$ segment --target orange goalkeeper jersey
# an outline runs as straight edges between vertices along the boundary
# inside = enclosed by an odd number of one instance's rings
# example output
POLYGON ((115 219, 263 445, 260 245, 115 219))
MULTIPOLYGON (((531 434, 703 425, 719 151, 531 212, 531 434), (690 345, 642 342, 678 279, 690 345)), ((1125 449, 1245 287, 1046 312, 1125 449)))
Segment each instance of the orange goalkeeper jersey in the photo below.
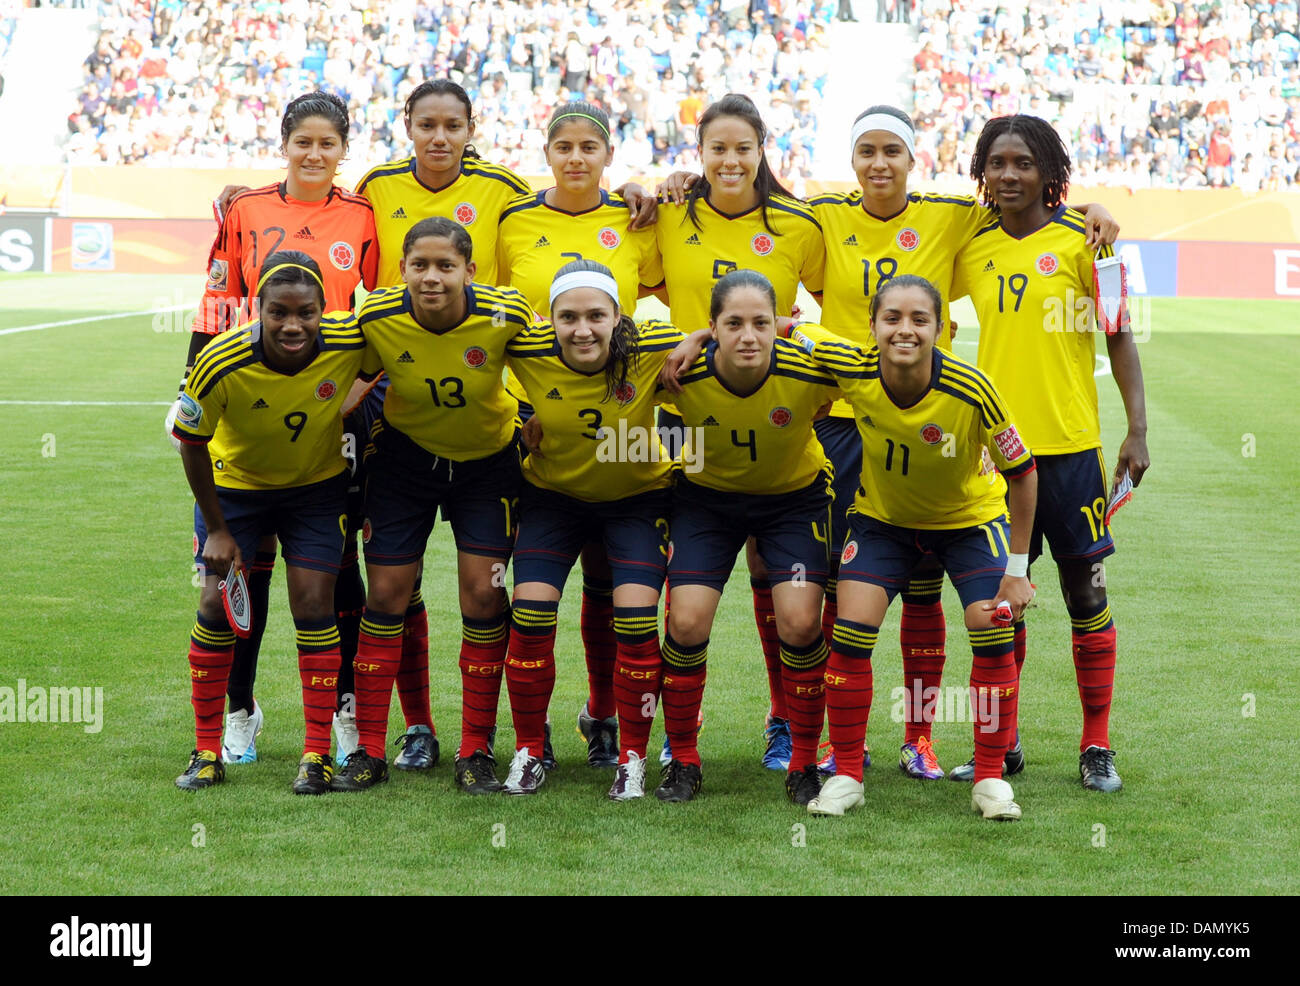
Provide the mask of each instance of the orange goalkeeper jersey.
POLYGON ((379 254, 373 208, 364 197, 333 187, 324 200, 306 203, 289 196, 283 182, 240 193, 231 201, 210 253, 206 289, 192 330, 215 335, 256 317, 255 293, 259 270, 269 254, 284 250, 300 250, 316 260, 322 272, 326 311, 352 311, 357 284, 373 289, 377 281, 379 254))

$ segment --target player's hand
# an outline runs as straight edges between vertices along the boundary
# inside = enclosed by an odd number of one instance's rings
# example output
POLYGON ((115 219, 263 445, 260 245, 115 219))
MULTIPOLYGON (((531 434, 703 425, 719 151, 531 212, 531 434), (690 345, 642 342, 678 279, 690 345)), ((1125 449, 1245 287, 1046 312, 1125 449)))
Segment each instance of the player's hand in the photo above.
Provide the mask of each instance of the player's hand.
POLYGON ((979 475, 987 475, 996 471, 996 466, 991 457, 986 446, 981 446, 981 467, 979 475))
POLYGON ((996 599, 984 601, 980 608, 988 614, 990 626, 1002 626, 994 620, 998 601, 1004 601, 1010 605, 1012 610, 1013 622, 1019 621, 1028 605, 1033 600, 1035 592, 1027 577, 1021 576, 1017 577, 1004 575, 1000 583, 996 599))
POLYGON ((181 404, 179 395, 169 409, 165 419, 165 433, 173 448, 179 453, 184 444, 174 436, 173 430, 181 404))
POLYGON ((678 205, 684 204, 690 188, 702 177, 690 172, 678 171, 673 173, 657 187, 657 195, 666 201, 670 201, 678 205))
POLYGON ((697 359, 705 344, 710 330, 704 329, 690 334, 670 353, 659 376, 659 386, 671 395, 679 395, 684 391, 677 378, 697 359))
POLYGON ((209 532, 202 551, 203 562, 208 571, 223 578, 233 565, 243 568, 243 560, 237 543, 228 530, 209 532))
POLYGON ((216 199, 216 203, 220 211, 223 216, 228 215, 230 202, 236 195, 249 190, 250 186, 240 185, 226 185, 216 199))
POLYGON ((1084 216, 1086 233, 1086 245, 1090 250, 1102 245, 1108 246, 1113 244, 1117 239, 1120 231, 1119 225, 1112 215, 1102 206, 1098 204, 1091 204, 1084 216))
POLYGON ((628 231, 635 231, 654 225, 657 221, 657 198, 648 194, 639 184, 629 182, 614 191, 626 201, 629 209, 630 219, 627 227, 628 231))
POLYGON ((1112 488, 1122 479, 1124 472, 1128 469, 1134 488, 1139 485, 1144 474, 1150 466, 1150 459, 1145 434, 1138 434, 1130 431, 1121 445, 1113 481, 1112 488))
POLYGON ((950 338, 954 340, 956 339, 958 331, 958 324, 954 320, 950 320, 949 323, 950 338))
POLYGON ((523 424, 521 431, 521 440, 530 455, 534 455, 540 458, 546 458, 541 451, 541 444, 543 436, 543 430, 538 416, 535 414, 523 424))

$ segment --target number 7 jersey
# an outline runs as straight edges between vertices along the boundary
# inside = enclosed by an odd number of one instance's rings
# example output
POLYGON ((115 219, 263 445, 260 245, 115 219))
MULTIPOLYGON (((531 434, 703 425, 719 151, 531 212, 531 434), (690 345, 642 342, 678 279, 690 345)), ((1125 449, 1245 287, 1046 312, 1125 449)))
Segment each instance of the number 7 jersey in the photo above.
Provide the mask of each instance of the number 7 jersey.
POLYGON ((924 530, 958 529, 985 523, 1006 513, 1004 476, 1014 476, 1033 470, 1035 460, 1020 437, 1006 405, 988 378, 976 367, 935 348, 929 387, 917 400, 905 406, 898 404, 882 379, 879 350, 865 351, 817 325, 799 324, 792 338, 837 380, 852 409, 863 444, 862 478, 852 510, 896 526, 924 530), (982 449, 985 445, 1000 474, 981 475, 982 449))

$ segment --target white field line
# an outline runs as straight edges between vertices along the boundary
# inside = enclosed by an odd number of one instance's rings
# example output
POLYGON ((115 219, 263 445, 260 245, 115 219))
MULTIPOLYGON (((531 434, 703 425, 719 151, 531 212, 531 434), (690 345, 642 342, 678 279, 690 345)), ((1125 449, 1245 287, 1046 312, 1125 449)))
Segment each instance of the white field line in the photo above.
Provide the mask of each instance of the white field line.
POLYGON ((42 330, 49 328, 131 317, 179 311, 192 306, 182 305, 174 305, 165 307, 119 313, 108 315, 100 315, 0 329, 0 335, 5 335, 42 330))
POLYGON ((162 401, 51 401, 29 400, 0 400, 0 405, 41 406, 170 406, 170 402, 162 401))

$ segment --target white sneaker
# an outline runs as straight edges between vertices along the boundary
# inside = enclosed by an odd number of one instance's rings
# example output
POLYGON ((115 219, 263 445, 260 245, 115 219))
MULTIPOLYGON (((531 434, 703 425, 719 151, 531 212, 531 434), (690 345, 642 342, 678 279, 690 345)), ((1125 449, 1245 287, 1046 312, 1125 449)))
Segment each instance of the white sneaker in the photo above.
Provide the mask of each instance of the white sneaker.
POLYGON ((974 810, 981 812, 985 819, 1002 820, 1021 820, 1022 810, 1014 800, 1014 793, 1010 784, 1000 778, 987 778, 973 785, 971 805, 974 810))
POLYGON ((356 751, 359 746, 359 733, 356 723, 356 718, 353 714, 335 712, 333 718, 333 730, 336 741, 336 750, 335 761, 338 768, 343 767, 350 755, 356 751))
POLYGON ((243 710, 226 714, 225 729, 222 751, 222 759, 229 764, 256 762, 257 758, 255 739, 262 732, 264 721, 264 714, 255 701, 252 715, 243 710))
POLYGON ((825 816, 841 816, 848 810, 865 804, 863 783, 845 775, 835 775, 826 781, 818 795, 808 802, 807 808, 810 814, 825 816))
POLYGON ((618 765, 613 783, 608 793, 609 799, 615 801, 626 801, 644 797, 645 760, 633 752, 628 752, 628 762, 618 765))
POLYGON ((528 746, 517 751, 512 761, 507 778, 503 785, 503 792, 510 795, 528 795, 535 794, 545 780, 546 774, 540 757, 533 756, 528 746))

